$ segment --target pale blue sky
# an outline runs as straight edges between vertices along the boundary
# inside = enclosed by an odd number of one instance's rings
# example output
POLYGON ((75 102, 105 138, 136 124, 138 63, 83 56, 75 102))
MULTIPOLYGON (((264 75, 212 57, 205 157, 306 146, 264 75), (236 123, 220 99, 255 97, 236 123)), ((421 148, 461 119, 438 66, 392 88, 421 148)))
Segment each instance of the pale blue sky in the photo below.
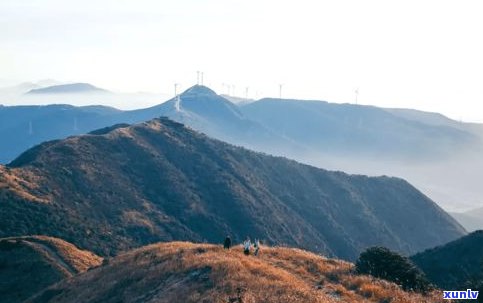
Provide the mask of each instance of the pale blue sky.
POLYGON ((209 0, 148 1, 96 0, 71 1, 49 0, 0 0, 0 84, 45 79, 88 82, 111 90, 125 92, 144 91, 171 93, 176 81, 185 89, 196 81, 196 70, 204 71, 206 83, 222 94, 222 83, 236 85, 236 95, 245 96, 245 87, 249 87, 249 97, 278 96, 278 83, 284 83, 283 97, 321 99, 335 102, 354 102, 354 89, 360 87, 359 103, 390 107, 407 107, 441 112, 454 118, 483 121, 483 40, 480 35, 483 28, 483 5, 481 1, 405 1, 339 0, 335 1, 209 0))

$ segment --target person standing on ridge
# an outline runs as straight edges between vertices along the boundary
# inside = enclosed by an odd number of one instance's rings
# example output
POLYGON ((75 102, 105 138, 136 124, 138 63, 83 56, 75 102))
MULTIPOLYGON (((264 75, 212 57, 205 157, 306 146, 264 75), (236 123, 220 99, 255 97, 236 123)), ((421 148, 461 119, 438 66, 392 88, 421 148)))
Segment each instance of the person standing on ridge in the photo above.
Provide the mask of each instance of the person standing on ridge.
POLYGON ((255 239, 254 244, 254 255, 257 256, 260 248, 260 241, 257 239, 255 239))
POLYGON ((231 239, 229 235, 227 235, 224 241, 224 246, 223 244, 224 249, 230 249, 231 245, 231 239))
POLYGON ((244 252, 245 255, 249 255, 250 254, 251 242, 249 238, 250 237, 247 237, 243 244, 244 252))

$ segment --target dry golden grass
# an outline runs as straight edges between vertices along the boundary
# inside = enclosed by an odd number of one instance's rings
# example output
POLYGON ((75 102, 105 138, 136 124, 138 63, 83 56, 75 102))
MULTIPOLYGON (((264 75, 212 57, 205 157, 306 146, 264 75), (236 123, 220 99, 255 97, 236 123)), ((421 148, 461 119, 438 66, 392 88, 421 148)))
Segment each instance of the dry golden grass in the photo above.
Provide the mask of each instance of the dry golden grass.
POLYGON ((52 263, 56 263, 56 258, 58 258, 70 268, 72 272, 77 273, 85 272, 90 268, 98 266, 102 264, 103 258, 89 251, 79 249, 72 244, 60 239, 46 236, 26 236, 22 237, 2 238, 0 241, 15 241, 23 245, 27 245, 33 249, 38 251, 38 253, 45 255, 45 257, 52 259, 52 263), (41 246, 35 245, 40 244, 41 246))
POLYGON ((82 272, 86 271, 90 268, 95 267, 101 265, 103 258, 98 256, 90 251, 81 250, 72 244, 57 238, 55 238, 44 236, 37 236, 33 237, 27 237, 28 239, 33 238, 45 245, 57 253, 61 258, 78 272, 82 272))
POLYGON ((392 302, 405 303, 428 302, 443 302, 439 293, 434 293, 424 296, 419 294, 404 292, 397 285, 365 276, 357 276, 352 273, 353 265, 347 262, 322 257, 299 249, 262 247, 259 257, 243 255, 241 247, 237 246, 228 251, 214 245, 178 242, 151 245, 122 255, 111 260, 108 265, 90 271, 75 278, 61 282, 50 289, 50 293, 60 292, 53 298, 52 302, 87 302, 91 301, 114 302, 229 302, 240 294, 243 303, 258 302, 305 302, 392 302))
POLYGON ((8 169, 4 166, 0 164, 0 192, 4 190, 8 190, 12 192, 18 196, 18 197, 29 201, 41 203, 48 203, 49 199, 47 197, 43 197, 37 196, 32 194, 32 191, 38 190, 38 181, 36 176, 32 173, 28 174, 29 178, 24 178, 21 173, 27 174, 20 169, 8 169), (33 179, 33 181, 28 179, 33 179))
POLYGON ((72 277, 93 267, 98 266, 102 263, 102 259, 90 252, 77 249, 75 246, 62 240, 44 236, 28 236, 24 237, 13 237, 0 239, 0 302, 8 302, 13 303, 22 302, 29 297, 49 286, 64 279, 72 277))

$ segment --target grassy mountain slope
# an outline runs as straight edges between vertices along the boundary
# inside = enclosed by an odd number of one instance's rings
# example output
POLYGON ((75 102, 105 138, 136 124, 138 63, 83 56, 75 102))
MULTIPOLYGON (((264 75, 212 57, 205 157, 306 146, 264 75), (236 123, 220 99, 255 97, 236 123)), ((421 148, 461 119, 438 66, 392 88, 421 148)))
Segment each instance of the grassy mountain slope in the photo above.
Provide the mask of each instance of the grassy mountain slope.
POLYGON ((243 255, 239 246, 229 251, 224 250, 219 246, 178 242, 147 246, 119 256, 111 260, 108 265, 94 269, 73 279, 65 280, 49 288, 27 302, 35 303, 50 300, 54 302, 147 302, 242 302, 246 303, 259 302, 305 302, 399 302, 403 303, 428 302, 442 302, 440 293, 434 293, 424 296, 404 292, 394 284, 378 280, 365 276, 356 276, 352 274, 352 264, 315 255, 298 249, 262 247, 260 255, 256 257, 243 255))
POLYGON ((42 144, 24 153, 7 167, 0 167, 0 236, 32 234, 44 234, 61 238, 102 255, 116 254, 120 251, 158 241, 185 240, 217 242, 230 232, 237 242, 247 235, 263 239, 272 244, 285 244, 352 260, 367 246, 382 245, 404 253, 412 253, 453 240, 466 233, 461 226, 429 199, 402 179, 383 177, 373 178, 326 171, 285 159, 253 152, 212 139, 167 119, 156 119, 145 123, 103 131, 99 135, 91 134, 42 144))
POLYGON ((0 240, 0 301, 13 303, 17 302, 21 302, 43 289, 63 279, 71 277, 79 273, 87 271, 90 268, 100 265, 102 259, 91 252, 80 250, 73 245, 62 240, 54 238, 42 236, 30 236, 28 237, 4 238, 0 240))

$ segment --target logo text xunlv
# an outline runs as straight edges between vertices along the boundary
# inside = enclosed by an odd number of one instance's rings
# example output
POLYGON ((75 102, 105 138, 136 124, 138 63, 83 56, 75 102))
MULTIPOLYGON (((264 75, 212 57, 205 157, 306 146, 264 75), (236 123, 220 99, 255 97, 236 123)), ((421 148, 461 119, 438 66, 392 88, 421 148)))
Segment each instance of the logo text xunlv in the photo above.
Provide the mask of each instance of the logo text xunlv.
POLYGON ((477 299, 479 291, 473 291, 470 289, 465 290, 467 291, 443 291, 443 299, 450 299, 448 300, 457 299, 477 299))

